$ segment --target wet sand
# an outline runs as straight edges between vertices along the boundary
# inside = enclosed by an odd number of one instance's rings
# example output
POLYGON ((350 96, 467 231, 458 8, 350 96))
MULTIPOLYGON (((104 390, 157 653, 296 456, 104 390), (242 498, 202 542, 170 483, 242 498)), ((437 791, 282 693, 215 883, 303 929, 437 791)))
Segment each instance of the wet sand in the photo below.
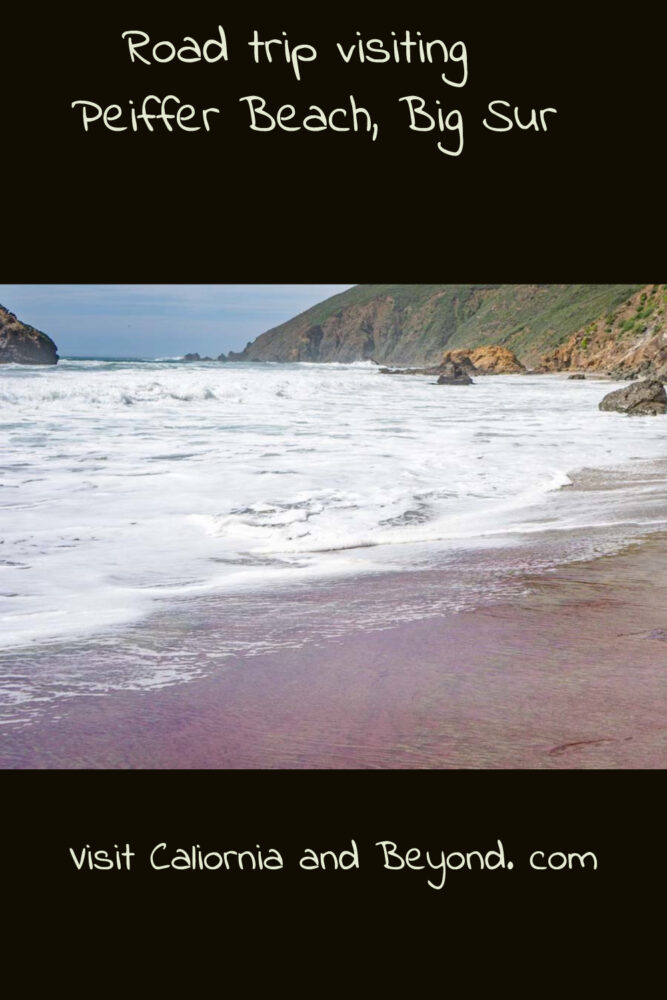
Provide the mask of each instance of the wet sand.
MULTIPOLYGON (((529 593, 489 608, 403 624, 382 631, 357 631, 337 641, 247 658, 227 658, 205 678, 159 690, 70 698, 55 716, 2 735, 4 767, 22 768, 665 768, 665 715, 667 664, 667 536, 662 534, 631 546, 622 553, 524 578, 529 593)), ((370 580, 359 580, 356 587, 374 586, 370 580)))

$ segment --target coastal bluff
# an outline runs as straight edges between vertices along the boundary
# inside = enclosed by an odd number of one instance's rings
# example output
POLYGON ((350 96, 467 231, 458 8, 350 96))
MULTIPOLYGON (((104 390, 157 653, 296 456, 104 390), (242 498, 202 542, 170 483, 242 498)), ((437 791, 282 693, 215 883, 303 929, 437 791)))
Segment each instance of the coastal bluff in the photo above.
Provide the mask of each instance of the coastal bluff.
MULTIPOLYGON (((460 363, 460 356, 485 347, 487 353, 472 359, 478 369, 502 373, 501 359, 487 352, 506 349, 516 361, 510 367, 515 371, 545 365, 544 355, 557 350, 581 330, 603 321, 607 315, 620 315, 626 302, 647 291, 640 285, 563 285, 549 284, 490 285, 408 284, 404 285, 357 285, 316 305, 296 317, 260 335, 241 352, 230 352, 229 361, 348 363, 372 360, 380 365, 395 367, 426 367, 440 364, 445 352, 451 352, 454 363, 460 363)), ((650 297, 657 306, 658 292, 650 297)))
POLYGON ((667 377, 667 284, 653 284, 643 286, 618 305, 582 326, 556 348, 542 358, 540 370, 546 372, 601 372, 621 380, 652 377, 663 380, 667 377))
POLYGON ((44 333, 18 320, 14 314, 0 304, 0 364, 51 365, 56 365, 59 359, 56 344, 44 333))

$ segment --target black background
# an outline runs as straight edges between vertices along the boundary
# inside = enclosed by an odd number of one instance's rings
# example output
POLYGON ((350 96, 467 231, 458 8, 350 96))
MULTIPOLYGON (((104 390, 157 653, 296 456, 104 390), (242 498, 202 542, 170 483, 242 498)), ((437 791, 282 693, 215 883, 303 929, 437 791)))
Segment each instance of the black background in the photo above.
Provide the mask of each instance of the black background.
POLYGON ((651 280, 657 267, 655 248, 662 210, 664 51, 660 15, 617 18, 601 5, 447 5, 434 12, 429 4, 410 4, 401 16, 358 4, 299 10, 292 5, 255 4, 251 9, 196 3, 173 12, 137 3, 101 6, 83 13, 64 5, 10 15, 3 55, 4 204, 7 280, 53 281, 299 282, 318 281, 534 281, 651 280), (436 66, 344 66, 335 53, 335 41, 354 40, 356 30, 383 37, 407 27, 450 42, 463 38, 469 51, 470 80, 463 90, 444 86, 436 66), (112 133, 95 126, 85 134, 73 100, 136 105, 147 93, 174 94, 195 105, 220 106, 223 112, 211 133, 112 133), (375 145, 363 135, 252 133, 239 97, 257 93, 275 104, 338 106, 351 93, 376 112, 382 131, 375 145), (155 39, 209 38, 220 23, 225 27, 231 52, 228 64, 131 65, 121 31, 139 27, 155 39), (458 159, 437 152, 435 135, 409 132, 398 97, 415 93, 464 111, 466 148, 458 159), (267 36, 314 42, 321 56, 304 67, 300 84, 286 65, 252 66, 247 41, 256 26, 267 36), (491 133, 480 125, 489 101, 500 98, 522 108, 556 106, 547 132, 491 133))
MULTIPOLYGON (((142 4, 77 9, 69 5, 38 13, 26 7, 3 16, 3 268, 5 282, 645 282, 660 280, 664 155, 663 18, 630 9, 620 19, 607 6, 561 5, 406 5, 400 16, 358 5, 327 7, 190 5, 172 13, 142 4), (174 93, 190 103, 222 106, 224 122, 208 135, 84 133, 70 103, 78 99, 120 104, 148 93, 174 93), (382 37, 407 27, 468 46, 471 79, 463 91, 444 87, 435 68, 345 67, 330 53, 357 30, 382 37), (238 96, 254 93, 279 103, 336 105, 350 92, 377 114, 382 134, 374 145, 363 136, 251 134, 238 96), (156 38, 211 37, 222 23, 231 43, 229 65, 133 68, 119 34, 140 27, 156 38), (466 148, 458 159, 437 152, 434 136, 409 133, 396 98, 413 92, 464 111, 466 148), (245 43, 254 27, 318 46, 320 59, 304 68, 301 84, 280 64, 263 71, 249 64, 245 43), (548 133, 491 134, 480 125, 486 107, 495 98, 525 107, 556 106, 548 133)), ((574 960, 585 957, 596 981, 627 971, 635 980, 652 967, 650 906, 663 859, 655 812, 664 792, 663 772, 212 772, 3 772, 3 856, 8 885, 4 908, 28 972, 92 991, 107 978, 134 989, 126 960, 141 954, 149 985, 161 972, 191 982, 207 969, 211 992, 227 989, 231 966, 242 971, 247 992, 261 980, 319 992, 329 982, 356 993, 363 983, 352 962, 361 957, 371 986, 402 973, 439 991, 450 989, 453 966, 462 967, 471 993, 483 977, 533 992, 559 977, 569 987, 584 985, 573 973, 574 960), (76 873, 67 848, 130 842, 139 855, 163 839, 176 846, 280 848, 288 863, 283 873, 152 873, 144 862, 129 873, 76 873), (512 872, 452 875, 440 893, 427 887, 425 873, 382 872, 374 841, 391 838, 405 847, 491 849, 499 837, 516 866, 512 872), (353 837, 359 846, 363 868, 349 873, 301 873, 296 865, 301 847, 343 849, 353 837), (531 873, 526 858, 537 850, 595 850, 598 872, 531 873), (85 958, 97 964, 96 980, 79 978, 85 958), (311 979, 303 972, 313 955, 319 966, 311 979), (539 979, 526 971, 537 956, 539 979)))

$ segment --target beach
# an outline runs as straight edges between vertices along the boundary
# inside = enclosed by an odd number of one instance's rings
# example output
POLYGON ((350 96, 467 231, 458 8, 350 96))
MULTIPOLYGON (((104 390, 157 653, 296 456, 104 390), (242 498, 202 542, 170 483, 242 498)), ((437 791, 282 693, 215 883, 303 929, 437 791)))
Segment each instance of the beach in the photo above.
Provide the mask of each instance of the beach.
MULTIPOLYGON (((665 767, 664 706, 667 659, 667 534, 659 533, 618 553, 524 577, 515 598, 491 606, 349 635, 250 658, 241 655, 208 664, 207 676, 160 690, 115 692, 70 698, 35 723, 4 733, 4 757, 9 767, 24 768, 658 768, 665 767)), ((378 581, 337 582, 319 593, 324 612, 331 587, 339 590, 378 587, 378 581)))
POLYGON ((437 386, 427 374, 386 377, 374 365, 242 364, 211 366, 166 360, 129 361, 62 361, 52 371, 12 368, 3 377, 5 452, 0 507, 3 523, 0 554, 0 762, 7 768, 491 768, 661 767, 660 708, 664 701, 667 472, 662 418, 599 412, 598 400, 614 382, 570 381, 561 376, 499 375, 461 386, 437 386))

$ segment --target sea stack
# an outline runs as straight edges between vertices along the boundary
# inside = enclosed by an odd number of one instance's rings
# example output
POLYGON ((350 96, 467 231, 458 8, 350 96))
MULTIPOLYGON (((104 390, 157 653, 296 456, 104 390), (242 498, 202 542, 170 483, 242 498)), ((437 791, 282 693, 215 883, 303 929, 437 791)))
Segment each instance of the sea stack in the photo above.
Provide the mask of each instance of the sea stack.
POLYGON ((59 360, 55 343, 44 333, 18 320, 15 314, 0 305, 0 364, 51 365, 56 365, 59 360))
POLYGON ((439 376, 436 384, 441 385, 468 385, 473 384, 473 381, 461 365, 451 362, 442 366, 442 372, 439 376))

